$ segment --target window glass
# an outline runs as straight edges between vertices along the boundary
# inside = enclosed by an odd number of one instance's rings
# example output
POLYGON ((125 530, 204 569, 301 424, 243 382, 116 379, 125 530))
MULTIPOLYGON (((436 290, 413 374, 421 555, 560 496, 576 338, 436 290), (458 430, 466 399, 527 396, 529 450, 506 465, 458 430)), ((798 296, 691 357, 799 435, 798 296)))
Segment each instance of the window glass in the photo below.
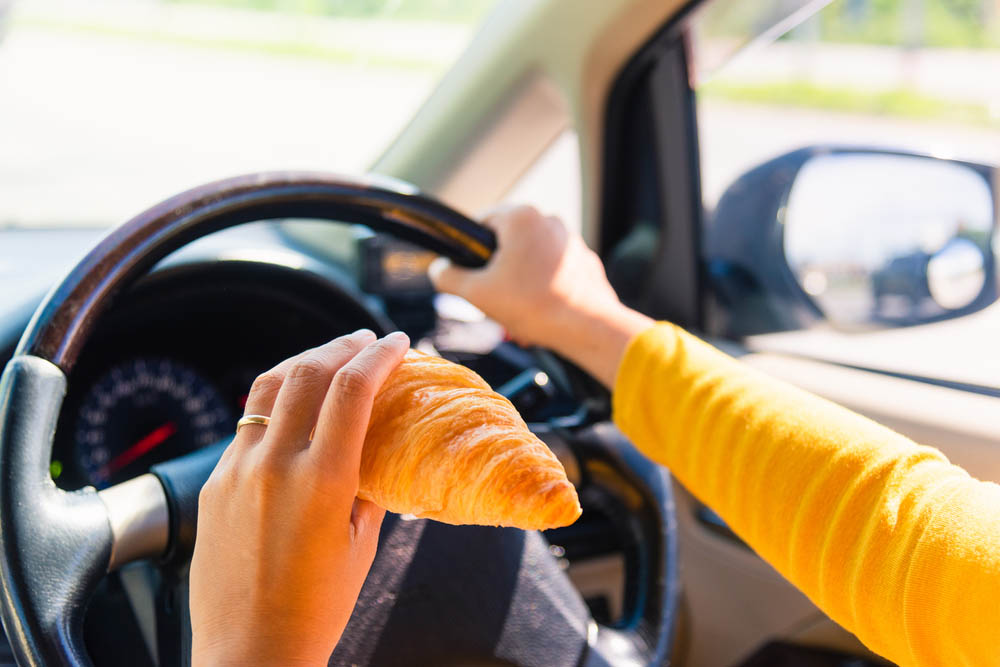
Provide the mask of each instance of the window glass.
POLYGON ((114 0, 0 2, 0 226, 105 226, 117 224, 168 195, 210 180, 259 170, 302 169, 363 172, 393 138, 466 46, 494 0, 114 0))
MULTIPOLYGON (((707 63, 696 86, 704 200, 712 208, 725 188, 750 167, 789 150, 816 143, 845 142, 904 149, 994 163, 1000 155, 1000 8, 993 0, 975 0, 965 3, 895 0, 887 2, 838 0, 770 43, 756 43, 713 71, 707 63)), ((716 40, 706 39, 705 54, 724 50, 716 40)))
POLYGON ((821 8, 811 4, 790 8, 755 39, 736 39, 719 24, 720 9, 695 14, 691 28, 706 240, 704 256, 712 290, 709 325, 712 333, 746 338, 752 346, 992 387, 1000 386, 1000 356, 994 353, 1000 318, 997 289, 996 177, 991 168, 1000 158, 1000 5, 993 0, 837 0, 821 8), (769 209, 759 192, 786 192, 769 209), (736 202, 761 204, 734 209, 736 202))

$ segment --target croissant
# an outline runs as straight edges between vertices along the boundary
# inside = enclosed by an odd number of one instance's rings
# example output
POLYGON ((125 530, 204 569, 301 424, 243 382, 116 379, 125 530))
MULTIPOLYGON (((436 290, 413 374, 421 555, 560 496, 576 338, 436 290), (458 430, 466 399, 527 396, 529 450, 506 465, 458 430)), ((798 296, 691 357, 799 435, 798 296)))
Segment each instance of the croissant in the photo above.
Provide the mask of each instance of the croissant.
POLYGON ((525 529, 545 529, 569 525, 582 514, 577 495, 557 457, 528 428, 512 404, 496 392, 475 372, 452 362, 411 350, 383 385, 375 400, 362 456, 358 497, 374 502, 389 511, 429 518, 445 523, 510 526, 525 529))

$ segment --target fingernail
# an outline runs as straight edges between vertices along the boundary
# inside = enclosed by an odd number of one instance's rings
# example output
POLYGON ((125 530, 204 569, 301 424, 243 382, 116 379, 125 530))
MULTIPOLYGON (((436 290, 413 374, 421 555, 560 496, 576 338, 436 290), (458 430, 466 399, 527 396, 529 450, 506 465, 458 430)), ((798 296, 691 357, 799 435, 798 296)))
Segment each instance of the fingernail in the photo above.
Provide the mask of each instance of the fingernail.
POLYGON ((375 337, 374 332, 366 328, 362 328, 350 334, 350 337, 375 337))
POLYGON ((394 345, 402 345, 409 346, 409 337, 403 332, 397 331, 387 335, 384 340, 388 343, 394 345))
POLYGON ((445 257, 438 257, 432 261, 428 267, 427 272, 432 281, 435 280, 450 266, 451 262, 445 257))

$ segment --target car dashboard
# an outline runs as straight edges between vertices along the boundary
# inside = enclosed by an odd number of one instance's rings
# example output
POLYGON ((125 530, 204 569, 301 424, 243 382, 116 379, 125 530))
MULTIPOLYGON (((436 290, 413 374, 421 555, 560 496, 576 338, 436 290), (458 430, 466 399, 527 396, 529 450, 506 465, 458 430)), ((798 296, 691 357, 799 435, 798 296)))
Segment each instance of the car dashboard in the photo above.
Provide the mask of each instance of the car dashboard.
MULTIPOLYGON (((534 365, 531 355, 502 340, 502 331, 480 315, 469 318, 469 304, 459 305, 457 319, 441 314, 442 309, 425 274, 432 254, 403 242, 355 229, 341 236, 340 252, 320 254, 288 237, 279 223, 258 223, 220 232, 175 253, 117 298, 99 322, 69 376, 68 388, 55 438, 50 472, 58 485, 69 490, 88 485, 103 488, 146 472, 150 466, 216 442, 231 434, 254 377, 286 358, 363 327, 382 333, 401 328, 420 346, 474 367, 496 388, 534 365)), ((3 341, 9 357, 15 340, 3 341)))
POLYGON ((218 262, 194 262, 160 270, 126 294, 102 320, 71 374, 53 450, 52 475, 59 485, 72 489, 89 484, 101 489, 147 471, 150 465, 214 443, 231 434, 254 377, 286 358, 358 328, 383 329, 385 322, 342 291, 282 265, 237 260, 218 262))

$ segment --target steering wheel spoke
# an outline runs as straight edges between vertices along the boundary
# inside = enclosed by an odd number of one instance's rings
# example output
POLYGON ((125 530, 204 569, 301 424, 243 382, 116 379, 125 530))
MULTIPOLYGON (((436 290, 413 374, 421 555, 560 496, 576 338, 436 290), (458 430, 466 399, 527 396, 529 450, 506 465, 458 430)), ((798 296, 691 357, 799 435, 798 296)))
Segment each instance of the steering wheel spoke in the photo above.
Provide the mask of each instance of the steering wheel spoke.
POLYGON ((69 493, 56 487, 49 474, 48 459, 67 380, 61 370, 50 362, 33 356, 18 356, 9 363, 0 382, 0 582, 3 592, 2 621, 19 665, 72 665, 89 664, 82 638, 82 622, 86 604, 110 562, 113 540, 106 508, 92 487, 69 493))
POLYGON ((169 533, 169 515, 167 498, 161 480, 153 474, 145 474, 99 491, 98 496, 105 506, 112 533, 112 546, 108 569, 115 570, 131 561, 163 555, 167 548, 169 533))

